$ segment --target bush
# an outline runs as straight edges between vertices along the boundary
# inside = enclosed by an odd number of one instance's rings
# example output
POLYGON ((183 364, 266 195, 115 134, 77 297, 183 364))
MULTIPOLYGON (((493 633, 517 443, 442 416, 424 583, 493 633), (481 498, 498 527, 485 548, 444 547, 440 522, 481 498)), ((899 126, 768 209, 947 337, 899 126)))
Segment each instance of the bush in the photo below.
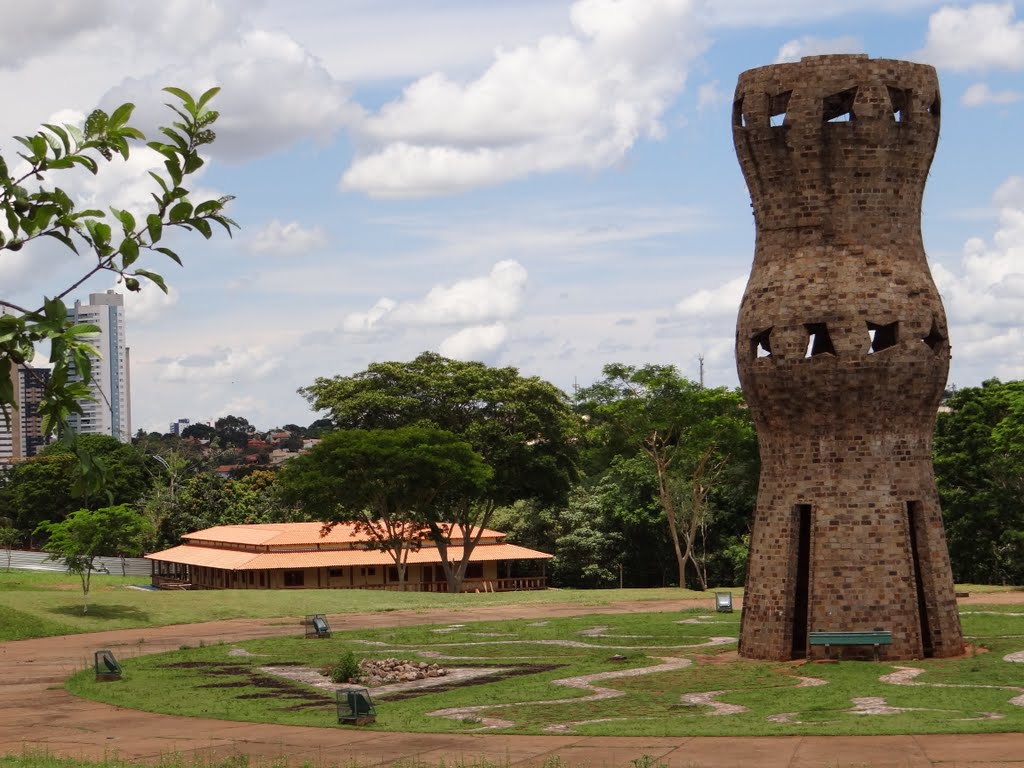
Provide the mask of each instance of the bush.
POLYGON ((351 650, 344 654, 338 662, 328 670, 328 677, 335 683, 347 683, 358 678, 361 674, 360 661, 351 650))

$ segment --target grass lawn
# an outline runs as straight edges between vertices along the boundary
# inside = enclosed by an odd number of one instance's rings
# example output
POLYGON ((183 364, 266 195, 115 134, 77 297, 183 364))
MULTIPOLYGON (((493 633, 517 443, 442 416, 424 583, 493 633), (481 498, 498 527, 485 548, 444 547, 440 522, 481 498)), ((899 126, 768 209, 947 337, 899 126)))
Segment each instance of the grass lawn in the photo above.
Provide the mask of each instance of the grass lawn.
POLYGON ((445 626, 408 626, 357 632, 336 631, 331 639, 277 638, 185 649, 123 660, 124 680, 97 684, 90 669, 71 677, 67 687, 76 694, 122 706, 179 715, 312 726, 336 726, 333 692, 273 674, 265 667, 324 669, 350 650, 361 657, 393 657, 441 664, 447 668, 497 667, 506 671, 479 682, 438 690, 374 695, 379 715, 373 729, 420 732, 472 732, 496 720, 506 721, 499 732, 531 734, 555 731, 589 735, 738 735, 962 733, 1024 731, 1024 708, 1009 701, 1024 694, 1024 666, 1003 660, 1006 654, 1024 650, 1024 619, 1019 606, 972 606, 963 610, 963 627, 976 651, 961 659, 900 662, 777 663, 736 659, 734 642, 714 644, 716 638, 736 638, 740 615, 702 611, 666 612, 653 603, 651 614, 593 615, 537 621, 524 620, 477 622, 445 626), (885 678, 901 668, 924 670, 903 686, 885 678), (718 691, 709 701, 736 707, 735 714, 720 713, 717 705, 693 696, 718 691), (568 685, 556 682, 593 675, 601 677, 568 685))
POLYGON ((123 629, 238 618, 297 617, 313 613, 361 613, 399 610, 455 609, 466 606, 512 605, 566 603, 595 608, 626 600, 661 602, 692 598, 712 600, 711 593, 675 589, 553 590, 522 592, 450 595, 446 594, 365 590, 234 590, 156 591, 134 589, 129 586, 149 584, 148 578, 93 575, 88 612, 83 614, 81 586, 77 578, 54 572, 19 570, 0 573, 0 641, 106 630, 123 629))

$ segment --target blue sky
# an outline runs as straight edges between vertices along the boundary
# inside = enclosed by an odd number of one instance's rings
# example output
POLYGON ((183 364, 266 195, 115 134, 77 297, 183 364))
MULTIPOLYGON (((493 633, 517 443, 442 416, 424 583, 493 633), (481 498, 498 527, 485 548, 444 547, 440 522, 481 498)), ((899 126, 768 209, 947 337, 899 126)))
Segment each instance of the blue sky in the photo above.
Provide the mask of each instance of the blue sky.
MULTIPOLYGON (((1015 3, 940 3, 923 0, 729 0, 515 0, 308 0, 304 2, 52 0, 44 17, 27 4, 2 1, 5 23, 0 32, 1 137, 32 132, 41 121, 72 121, 92 108, 134 101, 144 131, 161 119, 160 86, 221 87, 219 138, 196 185, 202 192, 235 194, 231 213, 243 227, 233 240, 179 239, 185 269, 152 261, 172 285, 167 298, 152 286, 128 300, 128 338, 132 351, 133 426, 163 431, 175 418, 205 420, 233 412, 263 428, 317 418, 295 391, 318 376, 355 373, 374 360, 405 360, 425 350, 517 368, 568 389, 593 382, 606 362, 671 363, 694 379, 703 355, 707 384, 736 386, 733 344, 736 312, 753 253, 754 229, 746 190, 733 153, 729 117, 735 79, 744 69, 811 54, 854 52, 935 64, 943 93, 943 131, 926 193, 923 226, 926 248, 949 315, 953 353, 950 381, 961 386, 1024 377, 1024 79, 1024 10, 1015 3)), ((0 260, 0 293, 24 304, 68 285, 84 263, 53 249, 27 249, 0 260)), ((95 178, 61 181, 83 197, 133 208, 145 201, 152 154, 143 150, 95 178)), ((103 278, 80 293, 113 287, 103 278)))

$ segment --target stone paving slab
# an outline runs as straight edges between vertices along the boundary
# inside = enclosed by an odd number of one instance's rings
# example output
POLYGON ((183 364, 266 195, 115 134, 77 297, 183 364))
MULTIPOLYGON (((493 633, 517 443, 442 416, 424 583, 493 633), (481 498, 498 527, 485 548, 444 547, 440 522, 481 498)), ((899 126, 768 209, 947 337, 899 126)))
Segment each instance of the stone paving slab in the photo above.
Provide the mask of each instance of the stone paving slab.
MULTIPOLYGON (((236 620, 65 636, 0 644, 0 755, 37 750, 78 758, 101 759, 115 754, 124 759, 152 762, 169 757, 221 758, 239 754, 269 760, 286 759, 291 763, 389 765, 395 761, 418 762, 430 768, 444 762, 488 760, 502 766, 539 766, 555 756, 572 768, 579 765, 632 767, 633 760, 646 758, 674 767, 861 768, 919 768, 1024 768, 1024 734, 846 737, 797 736, 789 737, 588 737, 575 735, 517 736, 502 734, 413 734, 270 725, 146 713, 75 698, 59 686, 72 671, 90 665, 95 648, 116 648, 120 658, 175 649, 184 644, 227 642, 299 634, 299 620, 236 620)), ((666 602, 625 602, 604 607, 567 605, 474 608, 455 611, 400 611, 363 615, 333 615, 328 618, 339 627, 372 628, 415 623, 446 623, 493 619, 543 619, 592 613, 632 613, 706 607, 710 600, 666 602)), ((961 599, 975 603, 1013 603, 1005 594, 994 600, 988 595, 961 599)), ((1024 603, 1024 593, 1009 593, 1017 603, 1024 603)))

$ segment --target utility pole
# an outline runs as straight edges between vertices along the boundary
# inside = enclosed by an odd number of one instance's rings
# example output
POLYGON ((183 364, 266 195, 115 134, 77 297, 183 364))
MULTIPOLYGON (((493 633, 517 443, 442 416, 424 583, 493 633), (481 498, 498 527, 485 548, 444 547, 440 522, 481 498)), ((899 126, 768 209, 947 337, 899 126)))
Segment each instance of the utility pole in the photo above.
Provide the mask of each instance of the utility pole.
POLYGON ((698 355, 699 365, 699 388, 702 389, 704 388, 704 357, 702 353, 698 355))

